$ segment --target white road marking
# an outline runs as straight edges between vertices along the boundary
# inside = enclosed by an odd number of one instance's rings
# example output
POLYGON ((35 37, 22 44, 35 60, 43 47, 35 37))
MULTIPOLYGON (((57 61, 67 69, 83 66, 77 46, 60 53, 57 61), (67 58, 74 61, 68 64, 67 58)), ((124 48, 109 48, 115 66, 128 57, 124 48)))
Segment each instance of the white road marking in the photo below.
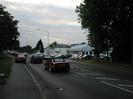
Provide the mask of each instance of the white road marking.
POLYGON ((125 87, 133 87, 133 85, 128 85, 122 84, 118 84, 118 86, 125 87))
POLYGON ((101 80, 113 80, 117 81, 121 79, 109 78, 97 77, 96 78, 96 79, 101 80))
POLYGON ((96 76, 103 75, 105 74, 92 73, 81 73, 74 71, 71 70, 70 72, 71 72, 84 77, 92 76, 96 76))
POLYGON ((93 72, 89 72, 87 73, 83 73, 81 74, 88 75, 97 75, 95 76, 100 75, 105 75, 103 74, 93 72))
POLYGON ((133 91, 128 89, 123 88, 113 84, 103 81, 100 82, 107 85, 108 85, 112 87, 115 87, 116 88, 127 92, 133 94, 133 91))
POLYGON ((83 74, 73 71, 69 71, 71 72, 79 75, 85 77, 86 77, 88 76, 83 74))
POLYGON ((119 69, 118 69, 115 71, 121 72, 130 73, 130 72, 125 70, 119 69))
POLYGON ((129 83, 132 83, 133 85, 133 82, 128 80, 123 80, 129 83))
POLYGON ((24 66, 27 72, 28 72, 32 79, 35 84, 39 90, 40 93, 42 97, 42 99, 46 99, 46 96, 43 95, 43 92, 39 84, 33 75, 30 71, 26 66, 27 65, 24 66))

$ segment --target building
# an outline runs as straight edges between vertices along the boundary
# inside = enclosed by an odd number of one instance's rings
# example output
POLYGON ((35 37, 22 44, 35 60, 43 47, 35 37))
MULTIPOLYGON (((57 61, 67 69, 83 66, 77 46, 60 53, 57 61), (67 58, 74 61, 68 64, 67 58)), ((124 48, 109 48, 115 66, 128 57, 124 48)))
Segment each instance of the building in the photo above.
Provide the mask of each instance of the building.
POLYGON ((44 54, 52 56, 63 55, 70 55, 70 46, 63 44, 57 44, 56 46, 47 48, 44 50, 44 54))
POLYGON ((92 55, 90 56, 94 55, 93 50, 94 48, 89 45, 85 44, 87 43, 82 43, 80 44, 76 44, 78 45, 71 46, 71 50, 70 51, 71 55, 76 54, 88 55, 92 55))

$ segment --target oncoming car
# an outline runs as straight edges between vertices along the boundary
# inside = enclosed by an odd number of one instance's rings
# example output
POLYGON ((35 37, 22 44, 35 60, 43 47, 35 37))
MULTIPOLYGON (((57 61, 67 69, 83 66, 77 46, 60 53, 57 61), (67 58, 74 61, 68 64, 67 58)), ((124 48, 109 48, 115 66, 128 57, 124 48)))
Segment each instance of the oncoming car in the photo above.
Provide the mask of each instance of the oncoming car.
POLYGON ((44 65, 45 66, 45 70, 48 70, 49 72, 60 71, 67 71, 68 72, 70 68, 70 63, 65 61, 64 59, 57 58, 53 58, 48 60, 47 60, 44 65))

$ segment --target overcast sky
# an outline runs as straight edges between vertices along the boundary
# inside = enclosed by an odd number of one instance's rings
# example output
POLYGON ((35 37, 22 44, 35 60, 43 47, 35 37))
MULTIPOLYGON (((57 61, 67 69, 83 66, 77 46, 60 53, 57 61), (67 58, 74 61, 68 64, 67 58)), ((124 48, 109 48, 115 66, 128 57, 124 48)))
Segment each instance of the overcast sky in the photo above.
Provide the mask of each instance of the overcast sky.
POLYGON ((83 1, 81 0, 1 0, 2 4, 6 7, 10 14, 11 13, 15 18, 15 19, 19 20, 19 25, 18 23, 19 28, 20 36, 19 38, 21 47, 22 46, 24 46, 28 44, 32 46, 33 47, 35 47, 38 40, 41 39, 42 39, 45 47, 47 46, 48 36, 48 32, 49 34, 49 42, 57 41, 59 43, 63 43, 68 44, 77 43, 86 42, 86 36, 84 33, 85 31, 81 29, 81 26, 79 22, 78 24, 77 18, 77 14, 75 13, 76 5, 78 5, 83 1))

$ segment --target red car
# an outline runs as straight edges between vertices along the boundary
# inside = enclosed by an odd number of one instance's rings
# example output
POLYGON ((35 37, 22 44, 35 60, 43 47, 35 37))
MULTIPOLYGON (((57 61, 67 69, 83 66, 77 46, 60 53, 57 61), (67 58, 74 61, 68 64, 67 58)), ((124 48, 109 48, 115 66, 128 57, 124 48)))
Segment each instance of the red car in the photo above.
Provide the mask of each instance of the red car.
POLYGON ((26 63, 26 59, 25 55, 21 54, 18 54, 15 59, 15 62, 18 63, 18 62, 21 63, 26 63))
POLYGON ((69 71, 70 67, 70 63, 65 61, 64 59, 59 59, 53 58, 55 59, 50 59, 46 61, 44 65, 45 65, 45 70, 48 70, 49 72, 60 71, 69 71))

